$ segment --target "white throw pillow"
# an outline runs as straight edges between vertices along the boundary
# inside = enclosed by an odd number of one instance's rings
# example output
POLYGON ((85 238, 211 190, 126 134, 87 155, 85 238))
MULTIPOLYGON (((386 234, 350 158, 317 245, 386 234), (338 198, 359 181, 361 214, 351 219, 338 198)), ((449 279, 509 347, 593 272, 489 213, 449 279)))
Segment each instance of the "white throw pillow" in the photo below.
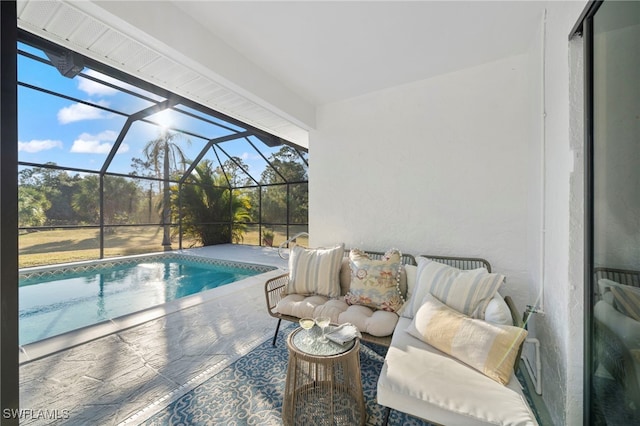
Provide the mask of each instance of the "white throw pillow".
POLYGON ((313 295, 314 294, 321 295, 332 298, 340 296, 340 287, 339 274, 344 252, 344 243, 332 248, 307 249, 299 246, 295 246, 290 250, 289 265, 289 281, 285 289, 285 294, 313 295))
POLYGON ((407 285, 406 300, 408 301, 412 295, 415 290, 417 277, 417 266, 408 264, 404 266, 406 273, 407 285))
POLYGON ((498 291, 496 294, 491 300, 487 306, 485 313, 485 321, 496 324, 505 325, 513 325, 513 319, 511 315, 511 312, 507 304, 498 291))
POLYGON ((426 295, 431 294, 450 307, 464 314, 475 318, 484 319, 487 306, 504 281, 504 276, 500 274, 490 273, 484 268, 480 268, 472 270, 462 270, 422 257, 418 257, 417 279, 415 290, 410 299, 407 308, 401 312, 404 317, 413 318, 418 310, 422 305, 426 295))

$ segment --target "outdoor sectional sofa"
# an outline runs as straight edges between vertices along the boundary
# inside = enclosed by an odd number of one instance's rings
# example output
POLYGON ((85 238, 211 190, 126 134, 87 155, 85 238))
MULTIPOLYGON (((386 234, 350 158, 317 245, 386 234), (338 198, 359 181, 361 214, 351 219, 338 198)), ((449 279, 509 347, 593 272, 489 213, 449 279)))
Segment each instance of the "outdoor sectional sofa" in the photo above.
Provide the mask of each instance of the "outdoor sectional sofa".
MULTIPOLYGON (((384 407, 392 408, 441 425, 537 425, 536 419, 527 402, 514 372, 526 333, 510 298, 502 296, 496 291, 489 301, 484 300, 474 314, 485 319, 473 319, 447 306, 442 300, 463 310, 465 302, 447 299, 457 295, 447 287, 456 280, 504 280, 503 276, 491 273, 491 265, 484 259, 424 255, 416 257, 401 253, 400 265, 394 277, 403 305, 398 313, 359 304, 353 293, 358 274, 375 273, 349 259, 350 251, 344 250, 339 261, 324 262, 325 270, 320 281, 328 280, 327 270, 332 269, 339 279, 340 292, 329 296, 314 292, 313 284, 303 291, 292 292, 291 280, 302 273, 309 280, 314 271, 291 262, 292 257, 300 261, 299 253, 313 256, 313 250, 294 248, 291 253, 289 273, 268 280, 264 285, 269 314, 278 319, 273 345, 282 320, 297 322, 302 317, 330 316, 333 323, 352 323, 362 334, 362 340, 389 346, 378 382, 377 401, 384 407), (509 329, 508 347, 488 348, 486 336, 509 329), (423 281, 434 280, 450 283, 439 289, 435 288, 425 290, 423 281), (500 359, 499 375, 487 367, 490 356, 500 359), (441 299, 432 297, 430 290, 439 295, 441 299)), ((365 257, 371 260, 370 264, 383 263, 389 254, 379 252, 366 252, 365 257)), ((314 261, 302 259, 307 267, 314 261)))

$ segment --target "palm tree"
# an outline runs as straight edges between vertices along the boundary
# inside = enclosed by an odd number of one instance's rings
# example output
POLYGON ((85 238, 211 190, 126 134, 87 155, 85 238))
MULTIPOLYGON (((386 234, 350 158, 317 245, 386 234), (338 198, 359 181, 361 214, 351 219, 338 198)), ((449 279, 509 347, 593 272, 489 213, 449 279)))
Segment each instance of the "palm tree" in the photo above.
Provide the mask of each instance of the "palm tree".
MULTIPOLYGON (((247 196, 236 190, 230 188, 224 175, 217 173, 210 160, 204 160, 195 167, 188 180, 183 186, 178 195, 178 189, 174 187, 174 198, 181 197, 182 228, 185 235, 197 240, 205 246, 215 244, 242 241, 246 226, 245 222, 249 221, 251 205, 247 196), (220 226, 219 222, 232 222, 230 227, 224 223, 220 226)), ((178 215, 178 203, 174 201, 174 216, 178 215)))
MULTIPOLYGON (((162 220, 164 227, 163 241, 162 244, 165 251, 171 250, 170 228, 171 218, 170 195, 170 187, 169 182, 171 171, 171 164, 176 168, 179 159, 181 164, 185 165, 187 161, 183 152, 179 145, 175 143, 176 139, 180 138, 182 134, 170 132, 164 129, 155 140, 148 141, 144 148, 143 152, 149 162, 152 164, 157 175, 160 176, 160 170, 162 165, 163 192, 162 211, 163 209, 162 220)), ((186 143, 190 145, 190 140, 187 139, 186 143)))

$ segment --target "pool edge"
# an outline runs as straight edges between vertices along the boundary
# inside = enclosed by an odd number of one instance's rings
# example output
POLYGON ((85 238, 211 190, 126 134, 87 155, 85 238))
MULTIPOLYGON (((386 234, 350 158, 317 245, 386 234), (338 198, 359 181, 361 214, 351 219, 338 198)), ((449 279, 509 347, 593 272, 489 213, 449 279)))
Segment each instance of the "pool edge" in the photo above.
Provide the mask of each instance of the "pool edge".
POLYGON ((284 272, 282 268, 274 267, 275 269, 234 282, 227 285, 215 288, 136 312, 107 320, 35 342, 19 346, 19 365, 23 365, 28 363, 116 333, 141 325, 145 323, 180 311, 185 309, 212 301, 221 296, 242 290, 259 282, 263 282, 284 272))

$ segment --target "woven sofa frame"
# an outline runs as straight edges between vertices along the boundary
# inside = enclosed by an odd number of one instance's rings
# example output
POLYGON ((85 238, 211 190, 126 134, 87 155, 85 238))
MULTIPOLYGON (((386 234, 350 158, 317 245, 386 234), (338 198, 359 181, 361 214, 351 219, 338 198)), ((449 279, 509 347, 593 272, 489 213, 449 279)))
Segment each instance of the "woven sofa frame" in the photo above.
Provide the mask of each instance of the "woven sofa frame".
MULTIPOLYGON (((282 314, 275 311, 276 306, 283 297, 283 294, 289 280, 289 274, 287 273, 270 279, 265 282, 265 295, 269 315, 278 319, 272 343, 274 347, 282 320, 298 323, 299 317, 282 314)), ((467 270, 484 267, 491 273, 491 265, 485 259, 479 258, 455 257, 447 256, 425 255, 420 256, 461 269, 467 270)), ((391 335, 383 337, 375 336, 362 332, 362 340, 389 347, 391 341, 391 335)), ((522 322, 519 317, 516 309, 510 297, 506 295, 505 301, 509 307, 515 325, 522 326, 522 322)), ((402 263, 406 265, 417 265, 414 255, 402 254, 402 263)), ((380 259, 385 255, 382 252, 370 251, 365 252, 373 259, 380 259)), ((345 250, 345 257, 349 255, 349 250, 345 250)))

